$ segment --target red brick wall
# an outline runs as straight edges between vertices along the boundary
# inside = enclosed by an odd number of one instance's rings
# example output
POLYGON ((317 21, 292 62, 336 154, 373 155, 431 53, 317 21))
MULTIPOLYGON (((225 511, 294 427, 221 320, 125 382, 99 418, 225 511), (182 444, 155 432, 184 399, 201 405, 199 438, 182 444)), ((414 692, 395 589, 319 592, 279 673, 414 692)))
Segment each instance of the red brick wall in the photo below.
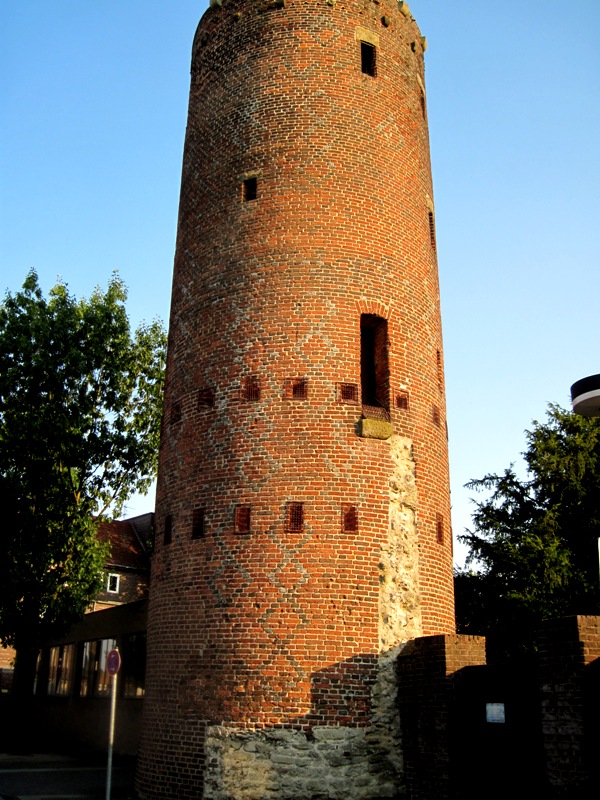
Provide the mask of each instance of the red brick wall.
MULTIPOLYGON (((411 438, 417 471, 420 596, 423 633, 452 632, 454 628, 445 403, 437 356, 442 350, 436 255, 431 242, 427 200, 432 194, 427 127, 417 75, 423 78, 423 50, 418 26, 391 0, 371 4, 288 1, 286 8, 244 0, 227 0, 204 15, 195 38, 173 289, 150 606, 146 730, 141 754, 147 793, 156 776, 164 777, 174 757, 198 759, 204 724, 215 722, 244 726, 311 725, 314 715, 311 676, 353 663, 369 686, 379 650, 379 559, 388 536, 390 443, 357 436, 360 405, 338 403, 337 383, 360 384, 360 316, 371 313, 388 319, 391 418, 395 435, 411 438), (376 78, 361 73, 359 27, 378 37, 376 78), (287 502, 303 502, 304 530, 285 531, 287 502), (234 534, 234 509, 237 504, 251 505, 251 533, 234 534), (341 506, 347 502, 358 507, 358 531, 341 532, 341 506), (284 398, 287 379, 307 379, 307 399, 284 398), (261 379, 260 402, 245 401, 243 388, 250 375, 261 379), (257 176, 257 200, 242 202, 242 182, 249 176, 257 176), (204 507, 205 536, 191 539, 193 512, 204 507), (172 518, 172 543, 162 544, 165 517, 172 518), (395 408, 395 396, 409 392, 409 410, 395 408), (207 389, 214 390, 214 406, 201 401, 207 389), (444 519, 445 534, 439 542, 439 515, 444 519)), ((368 703, 346 705, 335 702, 321 703, 321 724, 368 725, 368 703)), ((163 796, 193 797, 199 786, 191 779, 159 789, 163 796)))
POLYGON ((539 639, 539 670, 541 689, 542 728, 548 781, 556 797, 575 797, 578 790, 584 797, 586 789, 596 792, 600 775, 598 764, 598 747, 600 743, 600 672, 600 616, 573 616, 544 622, 539 639))
POLYGON ((397 662, 398 686, 398 700, 402 730, 405 795, 413 800, 444 800, 459 796, 454 790, 452 768, 453 735, 457 734, 453 718, 456 714, 457 674, 464 668, 485 664, 485 638, 476 636, 439 635, 412 640, 402 649, 397 662))

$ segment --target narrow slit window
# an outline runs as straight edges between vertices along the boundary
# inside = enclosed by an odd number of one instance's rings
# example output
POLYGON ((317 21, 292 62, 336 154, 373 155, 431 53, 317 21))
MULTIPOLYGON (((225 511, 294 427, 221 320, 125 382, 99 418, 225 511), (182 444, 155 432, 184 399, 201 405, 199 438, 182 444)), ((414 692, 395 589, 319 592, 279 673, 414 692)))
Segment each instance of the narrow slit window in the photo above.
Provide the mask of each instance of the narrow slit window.
POLYGON ((165 545, 171 544, 172 540, 172 515, 166 515, 164 520, 163 543, 165 545))
POLYGON ((433 251, 436 252, 436 241, 435 224, 434 215, 432 211, 428 211, 429 232, 430 236, 430 240, 433 251))
POLYGON ((440 513, 436 513, 436 536, 438 544, 444 544, 444 516, 440 513))
POLYGON ((109 573, 107 577, 107 592, 110 593, 117 594, 119 591, 119 575, 114 573, 109 573))
POLYGON ((249 376, 244 379, 243 390, 242 395, 244 400, 251 402, 256 402, 260 401, 261 395, 261 387, 259 378, 256 376, 249 376))
POLYGON ((249 177, 244 180, 242 184, 242 198, 243 202, 253 201, 257 199, 257 177, 249 177))
POLYGON ((341 527, 343 532, 358 532, 358 509, 355 505, 344 503, 342 506, 341 520, 342 524, 341 527))
POLYGON ((248 534, 251 530, 251 505, 239 505, 235 507, 234 524, 234 531, 238 534, 248 534))
POLYGON ((182 410, 180 402, 176 402, 171 405, 170 416, 170 423, 175 424, 181 421, 182 417, 182 410))
POLYGON ((205 508, 197 508, 193 510, 192 519, 192 539, 196 539, 203 538, 205 534, 205 508))
POLYGON ((437 373, 438 387, 441 392, 443 388, 443 369, 441 351, 437 349, 436 354, 436 363, 437 373))
POLYGON ((339 383, 337 386, 337 400, 339 403, 357 405, 358 403, 358 385, 353 383, 339 383))
POLYGON ((364 41, 360 41, 361 49, 361 69, 362 73, 376 78, 376 48, 374 45, 364 41))
POLYGON ((375 418, 389 420, 389 395, 390 391, 389 382, 388 343, 387 320, 372 314, 363 314, 360 321, 361 341, 361 384, 363 415, 368 418, 375 418))
POLYGON ((301 532, 304 528, 304 504, 299 502, 291 502, 286 505, 285 520, 285 531, 294 533, 297 532, 301 532))
POLYGON ((434 424, 439 427, 441 425, 441 421, 440 410, 438 406, 434 405, 432 408, 432 419, 434 424))

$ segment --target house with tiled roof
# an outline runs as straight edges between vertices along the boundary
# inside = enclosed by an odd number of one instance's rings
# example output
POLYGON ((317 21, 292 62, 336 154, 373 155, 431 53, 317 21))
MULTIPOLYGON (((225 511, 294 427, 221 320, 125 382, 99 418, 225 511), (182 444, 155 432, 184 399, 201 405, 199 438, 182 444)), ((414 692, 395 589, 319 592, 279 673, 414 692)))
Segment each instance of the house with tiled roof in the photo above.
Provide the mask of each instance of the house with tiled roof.
POLYGON ((98 534, 101 541, 110 543, 110 554, 107 560, 103 587, 89 611, 96 611, 125 603, 134 602, 148 597, 150 566, 149 548, 152 536, 153 513, 148 513, 125 520, 104 522, 99 525, 98 534))
MULTIPOLYGON (((154 513, 148 513, 124 520, 101 522, 98 531, 99 538, 110 545, 103 582, 103 586, 87 612, 95 612, 147 599, 148 595, 150 570, 150 545, 152 537, 154 513)), ((12 682, 12 666, 15 653, 11 648, 0 648, 0 693, 8 693, 12 682)))

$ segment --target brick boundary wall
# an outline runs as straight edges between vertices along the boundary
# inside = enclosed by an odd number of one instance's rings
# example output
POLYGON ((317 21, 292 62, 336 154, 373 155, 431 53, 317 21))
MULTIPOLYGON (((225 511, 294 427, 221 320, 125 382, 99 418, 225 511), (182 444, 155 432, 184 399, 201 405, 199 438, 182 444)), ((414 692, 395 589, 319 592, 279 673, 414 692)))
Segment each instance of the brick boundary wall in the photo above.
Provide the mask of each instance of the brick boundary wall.
POLYGON ((463 668, 485 665, 485 639, 481 636, 439 635, 416 639, 406 644, 400 652, 397 660, 398 702, 402 733, 403 781, 405 796, 411 800, 442 800, 456 796, 453 772, 453 717, 456 712, 457 676, 463 668))
POLYGON ((583 792, 596 793, 600 776, 599 764, 600 754, 600 616, 573 616, 545 622, 539 634, 539 674, 541 694, 542 724, 547 778, 555 798, 574 798, 583 796, 583 792))

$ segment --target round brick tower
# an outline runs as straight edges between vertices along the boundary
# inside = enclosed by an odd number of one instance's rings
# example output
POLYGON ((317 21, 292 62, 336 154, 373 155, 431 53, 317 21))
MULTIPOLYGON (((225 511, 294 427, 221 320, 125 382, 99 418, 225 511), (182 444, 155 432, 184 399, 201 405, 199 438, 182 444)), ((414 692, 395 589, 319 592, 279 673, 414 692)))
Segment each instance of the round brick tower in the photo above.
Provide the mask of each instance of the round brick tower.
POLYGON ((140 797, 154 800, 393 797, 402 778, 393 666, 399 646, 417 635, 453 632, 452 566, 441 326, 424 80, 424 41, 406 3, 389 0, 225 0, 206 11, 195 34, 174 275, 149 617, 147 686, 139 776, 140 797))

